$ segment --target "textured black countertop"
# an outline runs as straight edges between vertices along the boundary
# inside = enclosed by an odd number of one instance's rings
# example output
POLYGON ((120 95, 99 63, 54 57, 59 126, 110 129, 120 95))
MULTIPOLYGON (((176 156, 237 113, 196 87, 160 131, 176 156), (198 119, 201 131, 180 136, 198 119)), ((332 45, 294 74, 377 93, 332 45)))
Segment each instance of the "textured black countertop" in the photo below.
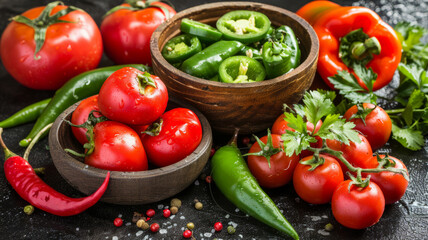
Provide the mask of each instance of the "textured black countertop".
MULTIPOLYGON (((183 205, 177 215, 168 219, 162 217, 161 210, 168 206, 170 199, 147 205, 124 206, 102 203, 98 203, 83 213, 73 217, 59 217, 37 210, 30 217, 23 213, 23 207, 28 204, 13 190, 4 177, 4 170, 0 166, 0 234, 3 239, 180 239, 187 223, 192 221, 195 225, 194 236, 199 239, 282 239, 287 237, 278 232, 239 212, 222 198, 216 190, 200 179, 176 196, 182 200, 183 205), (134 211, 143 212, 150 208, 156 209, 157 213, 151 222, 158 222, 162 230, 156 234, 138 229, 131 221, 134 211), (233 235, 229 235, 226 230, 214 234, 213 225, 220 220, 224 226, 234 225, 237 232, 233 235), (119 216, 124 219, 124 225, 118 228, 113 225, 113 219, 119 216), (203 210, 198 211, 192 206, 195 198, 204 204, 203 210)), ((343 227, 335 221, 332 215, 330 205, 317 206, 308 204, 298 198, 291 184, 274 190, 267 191, 303 240, 305 239, 428 239, 428 147, 416 152, 408 151, 393 140, 378 152, 387 152, 396 157, 403 160, 410 172, 410 182, 407 192, 400 202, 387 206, 383 216, 376 225, 364 230, 351 230, 343 227), (323 227, 328 223, 334 224, 334 231, 326 232, 323 227)), ((359 5, 368 7, 378 12, 385 21, 392 25, 401 20, 413 21, 428 27, 428 0, 401 1, 395 0, 386 0, 374 1, 362 0, 357 2, 351 1, 340 1, 340 5, 359 5)), ((52 91, 37 91, 26 88, 17 83, 0 65, 0 120, 4 119, 25 106, 53 95, 52 91)), ((54 167, 47 147, 47 138, 38 143, 30 156, 30 162, 33 167, 46 167, 46 173, 43 180, 55 189, 71 197, 79 197, 84 196, 66 183, 54 167)), ((10 17, 17 15, 30 8, 47 4, 47 1, 14 0, 16 1, 0 1, 0 32, 4 30, 10 17)), ((110 1, 92 0, 76 1, 63 1, 68 5, 73 5, 88 11, 99 25, 102 15, 111 8, 122 2, 118 0, 110 1)), ((4 130, 3 138, 11 150, 22 155, 24 149, 18 146, 19 140, 25 137, 33 125, 27 124, 22 126, 4 130)), ((285 8, 294 12, 309 1, 266 0, 261 2, 285 8)), ((173 1, 177 11, 208 2, 215 1, 178 1, 173 1)), ((223 145, 228 137, 214 133, 214 142, 218 145, 223 145)), ((104 55, 101 66, 106 66, 112 64, 104 55)), ((3 155, 0 160, 4 161, 3 155)))

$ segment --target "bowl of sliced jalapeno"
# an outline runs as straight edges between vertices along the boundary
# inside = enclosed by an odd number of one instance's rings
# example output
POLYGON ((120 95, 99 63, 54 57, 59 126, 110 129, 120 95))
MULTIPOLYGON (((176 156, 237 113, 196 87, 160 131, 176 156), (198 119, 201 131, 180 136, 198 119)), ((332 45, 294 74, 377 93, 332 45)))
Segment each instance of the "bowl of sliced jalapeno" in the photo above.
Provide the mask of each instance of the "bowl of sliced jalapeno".
POLYGON ((153 69, 166 85, 170 94, 188 102, 197 108, 206 116, 214 130, 231 134, 235 128, 240 128, 240 133, 254 133, 268 128, 282 112, 284 103, 291 104, 299 102, 305 90, 310 87, 315 76, 319 45, 317 37, 311 26, 301 18, 288 10, 266 4, 251 2, 221 2, 201 5, 180 12, 157 28, 151 37, 151 49, 153 69))

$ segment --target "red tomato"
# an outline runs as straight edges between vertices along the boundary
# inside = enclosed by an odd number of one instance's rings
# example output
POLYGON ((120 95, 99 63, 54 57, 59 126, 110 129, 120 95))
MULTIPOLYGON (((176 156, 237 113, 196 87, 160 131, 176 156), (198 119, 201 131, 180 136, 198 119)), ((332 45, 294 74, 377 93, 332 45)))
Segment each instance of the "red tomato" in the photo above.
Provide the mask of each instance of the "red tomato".
MULTIPOLYGON (((257 180, 260 186, 268 188, 274 188, 282 186, 288 183, 292 178, 294 170, 299 160, 299 156, 293 155, 290 157, 287 156, 284 151, 279 151, 281 152, 275 154, 270 157, 270 168, 266 158, 262 156, 249 155, 247 159, 249 169, 257 180)), ((272 134, 272 144, 274 148, 279 148, 283 146, 283 142, 280 135, 276 134, 272 134)), ((260 145, 256 142, 250 147, 249 153, 256 153, 261 151, 260 145)), ((266 144, 268 137, 264 136, 260 140, 266 144)))
POLYGON ((370 182, 368 186, 364 188, 358 187, 354 185, 351 186, 350 191, 348 191, 348 187, 351 180, 348 180, 341 183, 334 192, 331 203, 333 215, 339 223, 346 227, 354 229, 361 229, 369 227, 378 222, 384 212, 385 200, 382 191, 377 184, 370 182))
MULTIPOLYGON (((168 19, 164 12, 158 7, 152 6, 139 10, 134 10, 124 9, 118 10, 106 16, 103 20, 100 27, 107 56, 117 64, 138 63, 151 65, 150 39, 155 29, 162 23, 168 19)), ((152 5, 160 5, 169 10, 169 18, 176 14, 175 10, 165 3, 157 2, 153 2, 152 5)), ((126 3, 120 6, 129 7, 130 5, 126 3)))
POLYGON ((156 76, 144 73, 134 68, 126 67, 115 71, 103 84, 100 90, 98 102, 101 113, 109 119, 131 125, 145 125, 150 124, 158 119, 164 112, 166 108, 168 100, 168 95, 166 87, 162 81, 156 76), (141 82, 148 79, 157 87, 150 85, 144 85, 141 82), (147 74, 147 76, 142 75, 147 74))
MULTIPOLYGON (((293 180, 294 188, 298 195, 305 201, 312 204, 324 204, 330 202, 334 191, 339 184, 344 181, 344 178, 342 170, 337 160, 331 157, 326 155, 320 154, 325 160, 324 164, 320 165, 312 171, 308 171, 312 167, 311 166, 300 163, 297 165, 294 171, 293 180)), ((302 159, 301 162, 312 159, 313 156, 309 156, 302 159)))
POLYGON ((149 169, 145 150, 137 133, 130 127, 118 122, 110 121, 105 121, 95 125, 94 130, 94 151, 89 155, 85 157, 85 163, 91 166, 102 169, 114 171, 141 171, 149 169))
POLYGON ((183 108, 176 108, 166 112, 161 117, 162 121, 162 126, 158 135, 152 136, 145 134, 141 137, 144 146, 148 156, 149 162, 159 167, 167 166, 177 162, 183 159, 194 151, 202 140, 202 128, 199 120, 196 114, 191 111, 191 110, 183 108))
MULTIPOLYGON (((354 105, 345 112, 344 116, 347 120, 352 122, 356 125, 354 129, 362 133, 366 137, 370 144, 373 150, 375 150, 383 146, 388 140, 390 136, 392 128, 391 120, 389 116, 382 108, 378 106, 371 112, 367 115, 365 119, 365 123, 359 118, 351 118, 358 110, 356 105, 354 105)), ((375 107, 375 105, 368 103, 363 103, 363 107, 366 109, 375 107)))
MULTIPOLYGON (((50 90, 54 90, 59 88, 66 82, 73 77, 81 73, 96 68, 101 59, 103 51, 102 41, 100 32, 96 24, 89 14, 80 10, 75 10, 59 18, 59 20, 70 21, 72 23, 56 23, 47 27, 45 41, 41 49, 36 55, 38 59, 34 58, 36 46, 34 38, 34 29, 24 24, 15 21, 11 21, 4 31, 1 38, 0 49, 0 53, 2 61, 6 69, 18 82, 27 87, 35 89, 50 90)), ((33 20, 38 17, 45 7, 36 7, 25 12, 21 15, 33 20)), ((66 8, 66 6, 55 6, 51 12, 52 15, 66 8)))
MULTIPOLYGON (((99 111, 98 102, 98 95, 94 95, 81 101, 72 114, 71 120, 71 124, 72 123, 76 125, 80 125, 86 122, 91 111, 96 110, 94 111, 99 111)), ((87 136, 86 135, 87 129, 82 127, 72 127, 72 130, 73 134, 76 138, 82 145, 88 142, 87 136)), ((98 112, 93 113, 95 117, 99 117, 102 115, 98 112)))
MULTIPOLYGON (((375 168, 379 165, 376 159, 372 160, 373 153, 370 145, 367 139, 359 133, 359 138, 362 139, 360 143, 351 142, 347 145, 337 140, 333 140, 327 139, 326 142, 327 146, 332 149, 337 151, 341 151, 343 155, 342 155, 349 163, 355 167, 368 168, 375 168)), ((347 167, 339 160, 338 161, 340 164, 344 174, 349 171, 347 167)))
MULTIPOLYGON (((287 132, 286 131, 286 130, 293 131, 294 133, 295 130, 289 127, 288 126, 288 122, 284 120, 285 115, 281 114, 276 120, 273 125, 272 128, 272 134, 277 134, 281 135, 287 132)), ((322 139, 317 136, 316 135, 317 142, 313 143, 310 144, 311 147, 316 148, 321 148, 322 146, 322 139)), ((314 153, 308 150, 304 150, 298 155, 302 158, 313 154, 314 153)), ((311 134, 314 130, 314 127, 312 123, 308 122, 306 122, 307 131, 311 134)), ((322 120, 319 120, 317 124, 315 129, 315 133, 319 130, 322 124, 322 120)))
MULTIPOLYGON (((378 185, 382 191, 384 195, 386 204, 391 204, 401 199, 404 194, 408 186, 408 182, 401 174, 385 171, 378 173, 363 173, 363 177, 364 176, 372 175, 371 176, 370 180, 378 185)), ((390 162, 395 162, 394 168, 399 169, 405 169, 407 173, 407 169, 403 162, 395 157, 389 156, 390 162)), ((377 157, 373 156, 371 161, 377 161, 377 157)), ((385 157, 384 155, 380 155, 381 159, 385 157)))

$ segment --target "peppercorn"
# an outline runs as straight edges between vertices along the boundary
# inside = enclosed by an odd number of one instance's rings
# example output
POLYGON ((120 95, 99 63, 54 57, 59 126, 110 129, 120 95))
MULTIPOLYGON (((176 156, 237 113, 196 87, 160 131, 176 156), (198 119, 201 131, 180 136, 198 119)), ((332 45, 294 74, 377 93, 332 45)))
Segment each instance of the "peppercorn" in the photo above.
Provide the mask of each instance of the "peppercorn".
POLYGON ((146 211, 146 215, 151 218, 152 217, 155 215, 155 210, 151 209, 149 209, 146 211))
POLYGON ((33 213, 35 209, 34 208, 34 206, 30 205, 26 205, 24 208, 23 212, 24 210, 24 214, 25 213, 28 215, 34 214, 33 213))
POLYGON ((173 198, 170 203, 171 207, 176 206, 174 207, 180 208, 182 204, 181 200, 177 198, 173 198))
POLYGON ((329 223, 325 225, 325 230, 328 231, 332 231, 334 228, 334 226, 330 223, 329 223))
POLYGON ((187 223, 186 227, 190 230, 194 229, 195 226, 194 223, 190 222, 188 223, 187 223))
POLYGON ((207 183, 211 183, 212 179, 211 176, 206 176, 205 180, 207 183))
POLYGON ((192 237, 192 231, 188 230, 185 230, 183 233, 183 237, 187 239, 192 237))
POLYGON ((166 218, 170 217, 171 213, 172 212, 168 209, 164 209, 163 212, 163 216, 166 218))
POLYGON ((119 227, 123 225, 123 220, 120 218, 118 217, 114 219, 114 222, 113 222, 116 227, 119 227))
POLYGON ((158 232, 160 228, 160 227, 158 223, 154 223, 150 225, 150 230, 153 232, 158 232))
POLYGON ((138 220, 136 224, 138 228, 140 228, 144 230, 150 229, 148 228, 150 227, 148 223, 142 219, 141 219, 139 220, 138 220))
POLYGON ((202 203, 198 201, 198 202, 195 203, 195 209, 200 210, 202 210, 203 206, 203 204, 202 203))
POLYGON ((227 232, 230 234, 234 234, 236 230, 235 229, 233 226, 229 225, 227 228, 227 232))
POLYGON ((215 232, 216 230, 218 232, 222 230, 223 226, 221 222, 216 222, 214 225, 215 232))
POLYGON ((175 215, 178 211, 178 207, 174 206, 173 206, 170 208, 171 214, 175 215))

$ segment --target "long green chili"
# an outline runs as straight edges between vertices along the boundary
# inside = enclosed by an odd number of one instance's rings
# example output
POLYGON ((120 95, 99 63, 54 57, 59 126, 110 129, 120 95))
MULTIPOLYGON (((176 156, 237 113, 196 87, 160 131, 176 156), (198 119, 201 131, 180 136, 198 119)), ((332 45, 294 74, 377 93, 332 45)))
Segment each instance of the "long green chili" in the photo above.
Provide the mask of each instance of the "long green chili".
POLYGON ((299 236, 290 224, 281 213, 279 209, 267 194, 261 188, 248 168, 242 155, 236 144, 237 131, 229 144, 218 149, 212 158, 212 178, 219 189, 230 201, 242 211, 262 222, 276 229, 289 235, 295 239, 299 239, 299 236))
POLYGON ((32 104, 25 107, 12 115, 6 119, 0 122, 0 127, 3 128, 8 128, 17 126, 34 121, 39 117, 50 101, 52 99, 50 98, 43 100, 32 104))

